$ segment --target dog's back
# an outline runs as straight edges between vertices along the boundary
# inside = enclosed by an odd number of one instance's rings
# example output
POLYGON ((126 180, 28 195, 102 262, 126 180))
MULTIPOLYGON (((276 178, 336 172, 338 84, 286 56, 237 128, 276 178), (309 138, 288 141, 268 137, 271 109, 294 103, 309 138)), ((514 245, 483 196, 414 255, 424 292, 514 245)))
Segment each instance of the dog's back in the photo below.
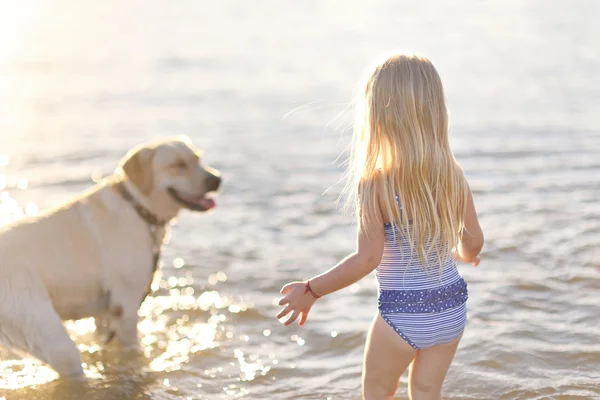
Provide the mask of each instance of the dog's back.
POLYGON ((103 307, 106 287, 110 285, 111 275, 127 265, 113 265, 127 262, 128 258, 138 257, 133 250, 137 244, 151 246, 144 228, 136 227, 136 223, 141 224, 130 207, 118 207, 122 200, 112 187, 112 182, 103 182, 58 208, 53 209, 34 217, 22 220, 4 229, 0 234, 0 299, 16 291, 46 291, 55 309, 62 319, 77 319, 93 315, 103 307))

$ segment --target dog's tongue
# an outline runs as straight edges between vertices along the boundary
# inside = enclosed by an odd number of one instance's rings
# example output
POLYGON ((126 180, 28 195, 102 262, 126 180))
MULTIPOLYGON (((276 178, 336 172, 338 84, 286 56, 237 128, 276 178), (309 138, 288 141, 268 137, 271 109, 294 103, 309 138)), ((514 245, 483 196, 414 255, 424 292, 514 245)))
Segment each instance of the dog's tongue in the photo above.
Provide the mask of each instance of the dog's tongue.
POLYGON ((198 204, 205 209, 208 210, 213 208, 216 207, 216 201, 211 198, 204 197, 200 199, 199 198, 198 204))

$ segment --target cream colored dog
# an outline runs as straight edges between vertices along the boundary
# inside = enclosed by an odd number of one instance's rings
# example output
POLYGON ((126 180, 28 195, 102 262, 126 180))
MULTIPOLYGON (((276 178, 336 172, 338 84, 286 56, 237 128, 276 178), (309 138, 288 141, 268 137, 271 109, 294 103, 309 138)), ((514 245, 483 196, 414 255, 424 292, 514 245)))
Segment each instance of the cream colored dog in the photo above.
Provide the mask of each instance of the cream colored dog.
POLYGON ((200 153, 186 137, 144 144, 130 151, 123 159, 117 172, 88 191, 58 208, 0 230, 0 343, 18 351, 24 351, 51 365, 61 376, 82 374, 80 354, 62 324, 62 320, 95 317, 98 331, 116 335, 122 347, 138 346, 137 311, 149 290, 168 223, 183 208, 203 212, 216 206, 210 195, 219 189, 221 180, 217 171, 201 165, 200 153))

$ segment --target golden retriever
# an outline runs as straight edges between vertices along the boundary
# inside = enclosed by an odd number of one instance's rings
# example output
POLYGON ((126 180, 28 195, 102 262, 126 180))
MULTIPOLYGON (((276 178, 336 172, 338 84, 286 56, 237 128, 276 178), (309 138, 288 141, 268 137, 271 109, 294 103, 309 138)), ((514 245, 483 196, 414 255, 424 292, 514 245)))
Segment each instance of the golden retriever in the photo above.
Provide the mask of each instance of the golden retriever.
POLYGON ((185 136, 142 144, 126 154, 114 175, 105 179, 92 188, 57 208, 0 229, 0 343, 17 351, 24 351, 47 363, 62 376, 82 374, 80 354, 64 328, 62 320, 95 317, 98 331, 117 338, 123 347, 138 347, 138 309, 149 290, 169 221, 183 208, 198 211, 206 211, 216 206, 212 195, 220 188, 221 178, 217 171, 201 164, 201 153, 185 136))

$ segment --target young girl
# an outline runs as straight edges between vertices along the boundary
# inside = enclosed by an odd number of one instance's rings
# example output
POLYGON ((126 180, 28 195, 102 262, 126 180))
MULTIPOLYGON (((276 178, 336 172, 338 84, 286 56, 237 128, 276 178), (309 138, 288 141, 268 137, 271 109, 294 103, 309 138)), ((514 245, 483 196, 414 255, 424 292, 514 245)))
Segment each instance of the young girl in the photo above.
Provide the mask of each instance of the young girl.
POLYGON ((357 282, 375 269, 379 287, 378 312, 371 325, 367 338, 362 383, 364 400, 391 399, 397 389, 400 377, 412 361, 409 378, 409 394, 411 399, 441 399, 441 388, 465 327, 466 315, 467 286, 456 268, 456 259, 478 266, 483 237, 467 181, 449 146, 447 112, 441 80, 432 63, 423 56, 393 54, 368 72, 359 92, 353 145, 351 150, 347 191, 358 216, 357 250, 328 271, 303 282, 295 282, 285 285, 280 292, 284 295, 279 304, 285 307, 276 318, 292 314, 284 323, 290 325, 300 316, 299 325, 304 325, 311 308, 317 299, 357 282))

